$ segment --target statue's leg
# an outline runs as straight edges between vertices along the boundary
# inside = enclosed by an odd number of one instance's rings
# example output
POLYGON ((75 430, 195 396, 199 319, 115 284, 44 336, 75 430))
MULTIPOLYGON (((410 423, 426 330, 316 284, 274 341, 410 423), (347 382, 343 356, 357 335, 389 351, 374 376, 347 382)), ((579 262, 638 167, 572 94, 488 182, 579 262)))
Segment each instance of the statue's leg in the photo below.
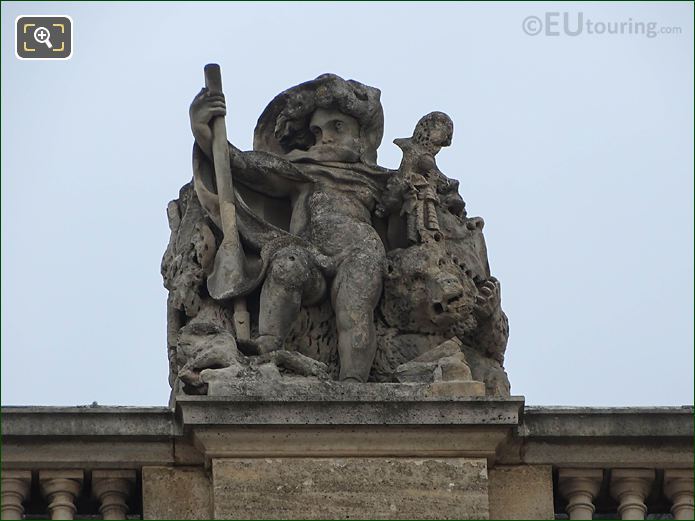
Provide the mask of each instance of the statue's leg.
POLYGON ((382 292, 382 277, 383 253, 372 251, 359 252, 343 261, 337 271, 332 288, 332 301, 336 316, 338 335, 338 349, 340 361, 340 380, 366 382, 376 353, 376 336, 373 318, 373 313, 382 292))
POLYGON ((256 342, 260 352, 268 352, 282 348, 285 339, 299 313, 302 302, 312 303, 320 299, 325 292, 326 282, 309 254, 300 247, 291 246, 279 250, 272 258, 260 295, 259 336, 256 342))

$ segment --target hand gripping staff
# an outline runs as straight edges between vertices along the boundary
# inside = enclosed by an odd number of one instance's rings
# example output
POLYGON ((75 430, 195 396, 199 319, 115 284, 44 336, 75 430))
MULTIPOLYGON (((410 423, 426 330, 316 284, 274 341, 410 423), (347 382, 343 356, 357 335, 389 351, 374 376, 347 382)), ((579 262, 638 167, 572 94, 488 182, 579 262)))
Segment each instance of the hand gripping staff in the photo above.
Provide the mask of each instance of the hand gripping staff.
MULTIPOLYGON (((233 296, 232 291, 244 277, 244 254, 237 227, 235 199, 229 153, 225 120, 224 116, 218 116, 211 121, 213 162, 218 196, 223 237, 215 258, 213 271, 208 278, 207 284, 210 295, 217 300, 226 300, 233 297, 234 314, 233 318, 237 339, 250 339, 250 320, 244 297, 233 296)), ((206 87, 210 93, 222 94, 222 84, 219 64, 207 64, 204 69, 206 87)))

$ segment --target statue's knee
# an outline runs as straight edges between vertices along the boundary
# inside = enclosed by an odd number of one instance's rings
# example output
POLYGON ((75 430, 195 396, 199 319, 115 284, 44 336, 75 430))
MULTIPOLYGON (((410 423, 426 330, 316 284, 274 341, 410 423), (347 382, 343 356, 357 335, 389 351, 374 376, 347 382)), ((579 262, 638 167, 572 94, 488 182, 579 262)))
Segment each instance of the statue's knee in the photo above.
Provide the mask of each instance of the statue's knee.
POLYGON ((276 253, 273 257, 270 264, 268 275, 273 281, 288 287, 298 288, 303 286, 307 282, 310 272, 310 262, 307 254, 298 248, 283 248, 276 253))

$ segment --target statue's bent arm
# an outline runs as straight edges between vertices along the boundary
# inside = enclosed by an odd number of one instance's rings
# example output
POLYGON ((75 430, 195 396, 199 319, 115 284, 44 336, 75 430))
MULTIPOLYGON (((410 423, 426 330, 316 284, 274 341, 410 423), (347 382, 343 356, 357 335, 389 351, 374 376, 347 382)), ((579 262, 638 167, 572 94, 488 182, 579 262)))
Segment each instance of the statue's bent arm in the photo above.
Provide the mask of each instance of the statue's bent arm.
POLYGON ((241 183, 255 191, 260 192, 272 197, 292 197, 298 193, 300 185, 310 181, 292 163, 282 158, 265 152, 253 151, 241 151, 233 145, 229 144, 232 173, 235 182, 241 183))

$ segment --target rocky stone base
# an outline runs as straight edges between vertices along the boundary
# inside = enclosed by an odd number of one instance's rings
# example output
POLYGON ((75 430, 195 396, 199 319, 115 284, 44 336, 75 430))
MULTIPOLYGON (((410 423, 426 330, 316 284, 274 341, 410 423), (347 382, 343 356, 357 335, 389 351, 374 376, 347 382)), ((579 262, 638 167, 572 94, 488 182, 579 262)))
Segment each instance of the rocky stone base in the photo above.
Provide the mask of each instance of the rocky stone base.
POLYGON ((285 379, 270 381, 260 381, 252 379, 221 379, 210 382, 208 389, 208 397, 225 397, 248 400, 317 401, 376 401, 446 399, 466 398, 486 395, 484 382, 472 381, 441 381, 429 383, 351 383, 326 380, 322 381, 303 379, 299 380, 285 379))

